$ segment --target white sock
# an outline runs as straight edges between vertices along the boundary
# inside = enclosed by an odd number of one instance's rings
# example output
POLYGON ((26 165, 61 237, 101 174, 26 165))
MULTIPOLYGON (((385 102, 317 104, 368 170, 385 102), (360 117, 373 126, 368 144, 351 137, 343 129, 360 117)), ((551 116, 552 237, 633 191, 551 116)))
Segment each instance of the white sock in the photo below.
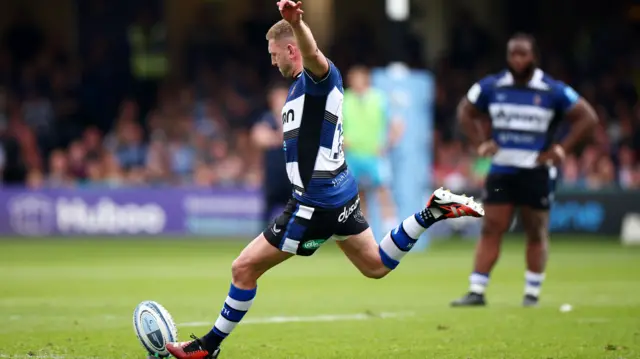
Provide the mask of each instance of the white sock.
POLYGON ((489 274, 486 274, 477 272, 473 272, 469 277, 470 286, 469 287, 469 291, 473 293, 480 294, 484 294, 485 290, 489 283, 489 274))
POLYGON ((427 228, 424 219, 420 218, 423 212, 420 212, 407 218, 394 229, 387 234, 380 243, 379 248, 379 252, 382 261, 385 266, 390 269, 395 269, 402 259, 411 249, 427 228))
POLYGON ((529 271, 526 271, 525 276, 525 280, 526 282, 524 292, 525 295, 530 295, 535 297, 539 297, 541 290, 541 286, 545 278, 545 273, 537 273, 529 271))

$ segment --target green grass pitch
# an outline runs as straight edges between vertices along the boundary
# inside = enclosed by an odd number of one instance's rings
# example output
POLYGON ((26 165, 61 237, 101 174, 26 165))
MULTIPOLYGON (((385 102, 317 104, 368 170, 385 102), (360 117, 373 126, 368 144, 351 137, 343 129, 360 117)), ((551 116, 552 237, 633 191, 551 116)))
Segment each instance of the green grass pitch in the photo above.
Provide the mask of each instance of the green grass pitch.
MULTIPOLYGON (((551 359, 572 358, 625 359, 640 358, 640 248, 625 248, 614 240, 554 236, 540 308, 520 308, 523 287, 524 263, 523 242, 518 236, 505 241, 503 255, 493 275, 488 294, 489 308, 449 309, 448 302, 465 292, 472 259, 473 243, 455 240, 435 242, 428 251, 407 256, 397 270, 385 279, 377 281, 363 278, 331 242, 326 244, 313 257, 292 259, 269 273, 260 281, 257 298, 243 325, 239 326, 224 344, 221 358, 275 359, 290 358, 372 358, 551 359), (298 322, 274 323, 273 317, 297 317, 298 322), (562 313, 558 309, 564 302, 573 305, 572 312, 562 313), (380 313, 393 313, 390 318, 380 313)), ((132 310, 142 300, 156 300, 167 308, 179 325, 180 338, 187 339, 191 332, 202 336, 216 319, 228 290, 231 263, 244 243, 186 239, 119 239, 85 240, 37 240, 17 239, 0 241, 0 358, 146 358, 132 330, 132 310)))

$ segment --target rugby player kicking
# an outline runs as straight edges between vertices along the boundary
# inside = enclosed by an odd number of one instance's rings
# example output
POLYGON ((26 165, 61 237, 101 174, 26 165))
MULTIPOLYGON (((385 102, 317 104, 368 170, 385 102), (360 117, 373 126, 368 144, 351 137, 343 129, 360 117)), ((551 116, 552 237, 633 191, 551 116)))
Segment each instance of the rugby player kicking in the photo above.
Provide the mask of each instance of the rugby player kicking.
POLYGON ((348 258, 367 278, 381 278, 390 273, 414 245, 421 234, 436 221, 465 216, 482 217, 483 208, 472 199, 439 189, 432 194, 426 207, 406 219, 387 235, 378 245, 360 209, 357 185, 344 160, 342 126, 343 87, 340 71, 319 50, 309 28, 302 20, 302 3, 284 0, 276 3, 283 19, 274 25, 266 35, 272 64, 278 68, 283 76, 292 80, 287 99, 282 111, 284 154, 288 176, 292 186, 292 197, 282 214, 243 250, 232 265, 232 279, 230 289, 220 314, 212 329, 202 337, 192 336, 192 341, 167 344, 167 349, 178 359, 217 358, 220 352, 220 344, 232 331, 251 307, 257 292, 257 280, 268 270, 295 255, 310 256, 327 240, 334 239, 348 258))

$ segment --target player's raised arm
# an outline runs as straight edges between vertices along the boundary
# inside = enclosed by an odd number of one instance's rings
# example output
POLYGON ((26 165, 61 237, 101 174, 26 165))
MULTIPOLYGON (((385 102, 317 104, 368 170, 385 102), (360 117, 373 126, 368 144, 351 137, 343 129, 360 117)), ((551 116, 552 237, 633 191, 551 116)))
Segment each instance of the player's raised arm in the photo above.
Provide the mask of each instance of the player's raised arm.
POLYGON ((303 61, 303 67, 317 79, 322 79, 326 76, 330 69, 328 61, 322 52, 318 49, 317 44, 310 29, 302 20, 302 15, 304 12, 301 8, 303 2, 296 2, 288 0, 283 0, 278 2, 279 9, 282 16, 292 27, 303 61))

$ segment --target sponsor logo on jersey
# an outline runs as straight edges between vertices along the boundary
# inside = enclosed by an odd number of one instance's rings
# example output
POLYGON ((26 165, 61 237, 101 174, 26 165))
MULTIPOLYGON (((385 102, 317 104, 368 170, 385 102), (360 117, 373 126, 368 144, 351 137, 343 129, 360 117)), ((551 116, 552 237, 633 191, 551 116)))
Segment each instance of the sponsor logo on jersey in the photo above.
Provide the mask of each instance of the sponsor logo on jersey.
POLYGON ((339 215, 338 220, 341 223, 343 223, 347 221, 347 220, 358 208, 360 200, 358 197, 355 202, 349 206, 347 207, 348 206, 343 207, 342 213, 339 215))
POLYGON ((550 109, 528 105, 507 104, 502 103, 498 104, 491 104, 489 108, 494 128, 538 132, 546 132, 551 121, 554 115, 554 111, 550 109))
POLYGON ((338 175, 338 176, 331 180, 331 182, 334 187, 340 185, 343 181, 347 179, 349 173, 347 169, 338 175))
POLYGON ((318 239, 314 240, 310 240, 303 243, 302 246, 305 250, 306 249, 310 250, 319 248, 326 240, 322 239, 318 239))
POLYGON ((510 132, 502 132, 497 135, 499 144, 503 144, 502 145, 510 143, 517 144, 532 144, 536 143, 537 137, 532 134, 526 134, 510 132))

